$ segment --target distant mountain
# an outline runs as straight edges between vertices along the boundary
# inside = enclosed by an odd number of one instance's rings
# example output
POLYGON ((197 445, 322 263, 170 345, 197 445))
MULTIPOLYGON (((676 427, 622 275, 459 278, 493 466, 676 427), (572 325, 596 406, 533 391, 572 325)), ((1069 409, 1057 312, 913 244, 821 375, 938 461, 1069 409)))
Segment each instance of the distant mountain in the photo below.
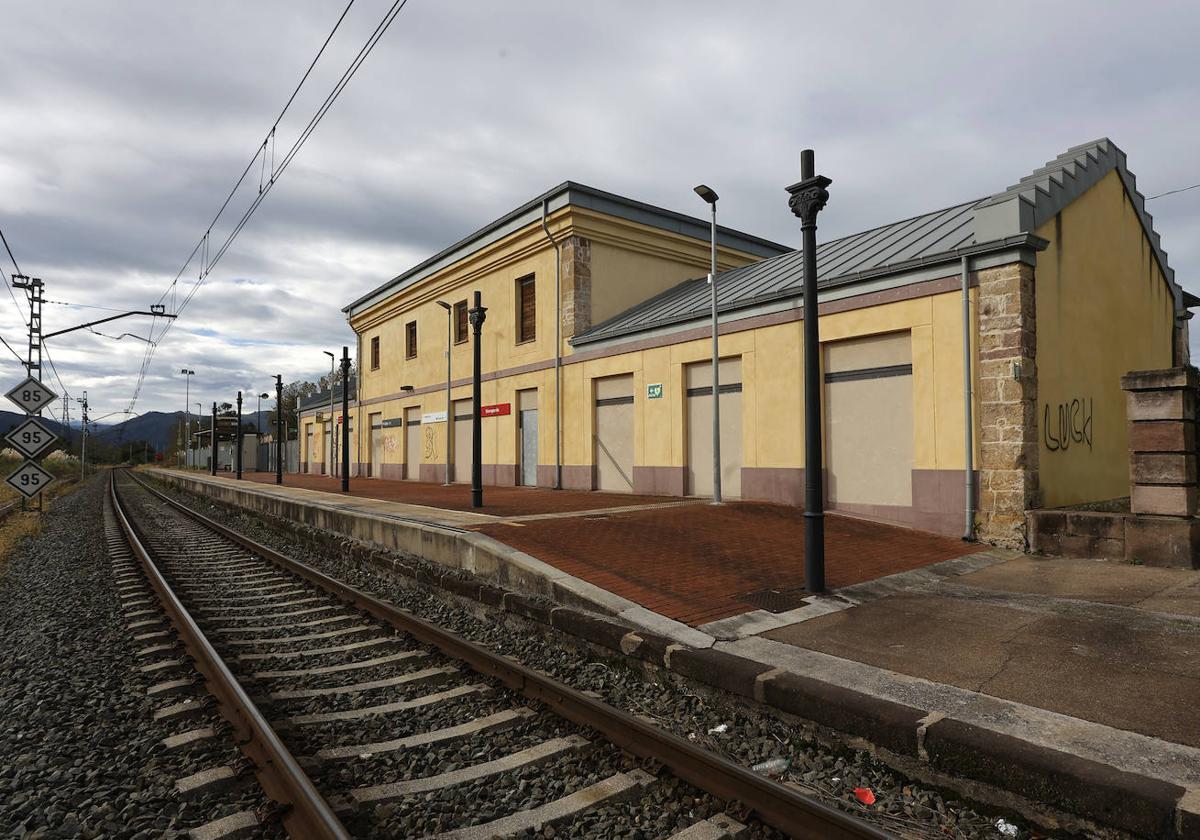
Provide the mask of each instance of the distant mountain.
MULTIPOLYGON (((148 412, 99 431, 96 436, 106 443, 114 445, 136 441, 148 441, 152 447, 162 450, 172 445, 177 441, 184 412, 148 412)), ((252 426, 256 423, 254 413, 243 414, 243 422, 252 426)), ((262 427, 266 428, 269 415, 268 411, 263 411, 260 416, 262 427)), ((193 431, 197 428, 198 415, 190 415, 193 431)), ((208 420, 207 415, 203 418, 206 426, 208 420)))
MULTIPOLYGON (((26 415, 15 412, 0 410, 0 436, 6 434, 15 426, 22 422, 26 419, 26 415)), ((43 424, 60 436, 63 434, 63 425, 51 419, 47 414, 39 418, 43 424)), ((76 429, 75 434, 79 434, 76 429)), ((0 448, 4 448, 1 444, 0 448)))
MULTIPOLYGON (((176 442, 183 412, 149 412, 114 425, 92 424, 92 436, 110 445, 119 446, 126 443, 146 441, 156 449, 163 450, 176 442)), ((15 412, 0 410, 0 438, 25 419, 25 415, 15 412)), ((63 425, 46 415, 40 418, 41 422, 61 437, 65 435, 63 425)), ((80 428, 77 418, 72 418, 69 436, 73 446, 78 447, 80 428)), ((265 410, 260 413, 260 423, 264 431, 269 431, 269 412, 265 410)), ((255 413, 244 414, 244 423, 255 426, 255 413)), ((193 432, 197 427, 198 415, 191 414, 193 432)), ((203 422, 207 428, 208 416, 204 415, 203 422)), ((6 445, 0 441, 0 449, 6 445)))

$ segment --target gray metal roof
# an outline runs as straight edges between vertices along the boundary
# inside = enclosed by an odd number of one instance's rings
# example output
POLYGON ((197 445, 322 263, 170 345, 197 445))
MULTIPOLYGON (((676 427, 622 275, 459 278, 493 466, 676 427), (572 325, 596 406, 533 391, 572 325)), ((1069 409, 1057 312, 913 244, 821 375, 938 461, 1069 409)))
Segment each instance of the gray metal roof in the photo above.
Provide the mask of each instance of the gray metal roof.
MULTIPOLYGON (((302 412, 314 408, 328 407, 331 399, 330 388, 299 399, 298 404, 298 411, 302 412)), ((333 390, 333 399, 336 406, 340 406, 343 390, 342 385, 339 381, 333 390)), ((349 389, 348 400, 356 400, 356 377, 351 376, 349 382, 349 389)))
MULTIPOLYGON (((708 242, 710 234, 710 223, 706 221, 571 181, 566 181, 499 218, 362 296, 343 308, 349 319, 357 311, 371 306, 487 245, 540 220, 543 211, 550 214, 568 205, 586 208, 708 242)), ((791 250, 788 246, 723 226, 718 226, 718 242, 724 246, 762 257, 773 256, 791 250)))
MULTIPOLYGON (((1106 138, 1071 149, 1001 193, 897 222, 821 244, 818 254, 817 279, 819 290, 959 259, 961 255, 995 244, 1016 244, 1115 168, 1120 172, 1179 305, 1181 301, 1177 287, 1133 177, 1125 167, 1125 154, 1106 138)), ((684 282, 572 338, 572 344, 585 344, 708 318, 711 304, 708 280, 704 277, 684 282)), ((718 274, 718 312, 730 312, 803 295, 803 254, 798 250, 718 274)))

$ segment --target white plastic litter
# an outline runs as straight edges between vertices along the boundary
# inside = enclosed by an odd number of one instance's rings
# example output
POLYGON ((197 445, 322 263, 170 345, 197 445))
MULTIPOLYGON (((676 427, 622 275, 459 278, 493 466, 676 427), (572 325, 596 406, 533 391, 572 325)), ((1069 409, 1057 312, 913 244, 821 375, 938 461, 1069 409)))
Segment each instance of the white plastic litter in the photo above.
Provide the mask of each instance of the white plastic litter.
POLYGON ((1018 827, 1002 818, 1001 818, 996 821, 996 829, 1002 836, 1009 837, 1016 837, 1018 833, 1018 827))
POLYGON ((728 724, 723 723, 715 727, 709 729, 708 732, 709 735, 714 735, 725 734, 729 728, 728 724))

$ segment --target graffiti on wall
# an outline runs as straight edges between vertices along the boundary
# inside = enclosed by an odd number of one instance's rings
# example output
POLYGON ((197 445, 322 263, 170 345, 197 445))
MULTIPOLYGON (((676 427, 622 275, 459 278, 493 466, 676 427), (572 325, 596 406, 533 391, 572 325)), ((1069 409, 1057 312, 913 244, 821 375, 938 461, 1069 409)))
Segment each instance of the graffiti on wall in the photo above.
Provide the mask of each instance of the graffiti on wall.
POLYGON ((1090 452, 1093 444, 1093 418, 1094 398, 1075 398, 1054 406, 1045 403, 1043 419, 1043 438, 1045 447, 1050 451, 1066 451, 1074 444, 1077 448, 1085 444, 1090 452))
POLYGON ((435 429, 430 425, 426 425, 424 431, 424 439, 423 460, 430 462, 437 460, 437 450, 435 433, 435 429))

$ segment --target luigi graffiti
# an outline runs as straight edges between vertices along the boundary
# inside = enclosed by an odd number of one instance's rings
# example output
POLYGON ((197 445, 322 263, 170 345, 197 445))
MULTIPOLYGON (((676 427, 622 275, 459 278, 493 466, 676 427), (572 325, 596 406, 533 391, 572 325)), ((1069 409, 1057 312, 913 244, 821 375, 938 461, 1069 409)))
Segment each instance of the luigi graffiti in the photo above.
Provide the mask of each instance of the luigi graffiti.
POLYGON ((1043 438, 1045 447, 1050 451, 1066 451, 1073 445, 1079 447, 1085 444, 1090 452, 1093 444, 1093 420, 1094 398, 1074 398, 1069 401, 1053 406, 1047 403, 1044 407, 1043 420, 1043 438))

